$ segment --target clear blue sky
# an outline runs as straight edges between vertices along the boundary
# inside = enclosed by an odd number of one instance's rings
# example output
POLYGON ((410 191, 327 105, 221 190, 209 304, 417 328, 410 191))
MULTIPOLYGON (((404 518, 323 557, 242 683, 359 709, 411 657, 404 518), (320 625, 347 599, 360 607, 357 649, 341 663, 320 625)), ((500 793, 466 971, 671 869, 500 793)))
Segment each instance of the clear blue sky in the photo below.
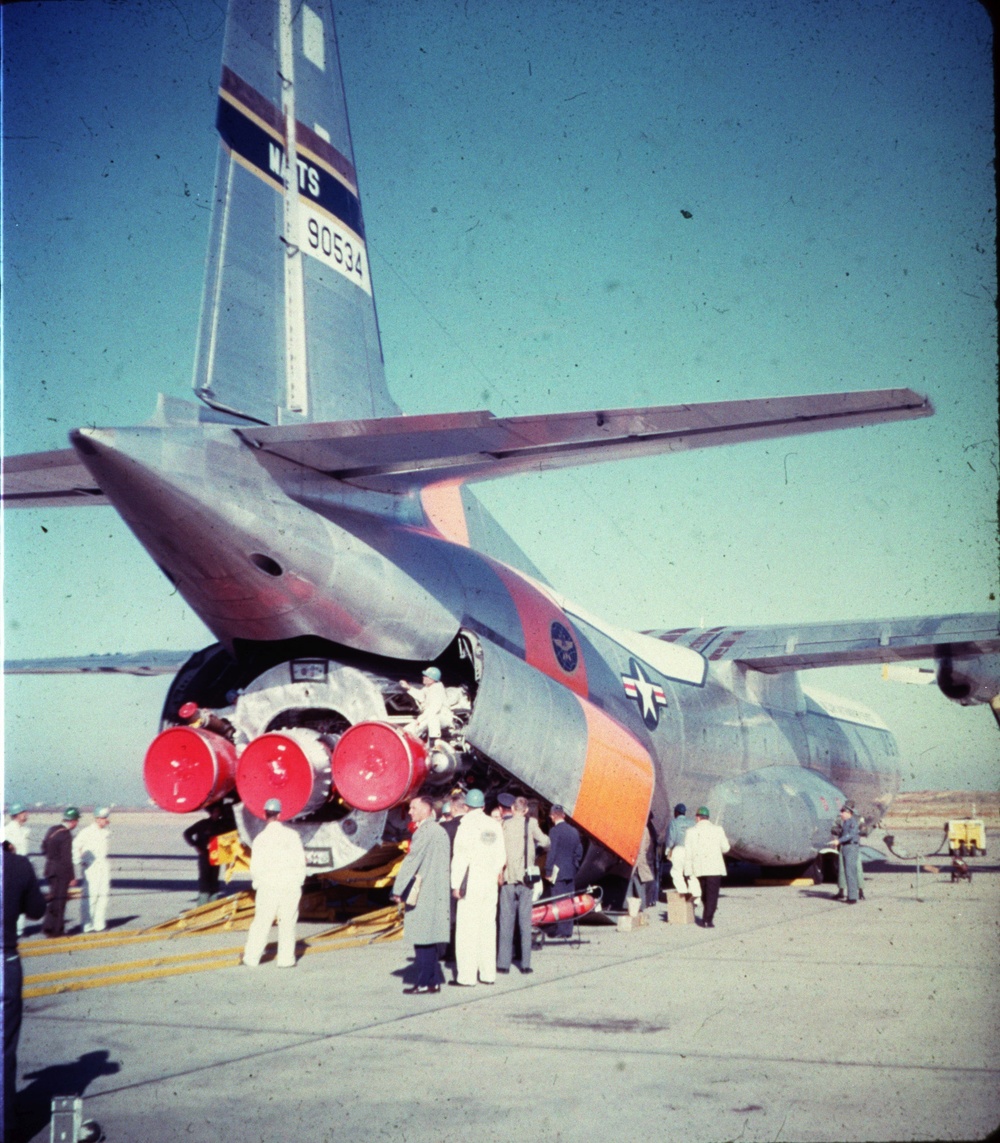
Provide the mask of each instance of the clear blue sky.
MULTIPOLYGON (((572 2, 360 3, 338 5, 338 27, 387 371, 394 396, 409 413, 487 407, 498 415, 905 385, 931 394, 939 413, 928 421, 582 469, 479 486, 487 505, 558 588, 589 609, 631 627, 826 620, 991 609, 997 587, 997 410, 992 98, 989 24, 978 2, 781 4, 572 2)), ((204 0, 121 4, 84 1, 3 7, 4 430, 8 454, 62 447, 74 426, 140 423, 151 413, 157 391, 189 397, 216 152, 214 114, 224 13, 204 0)), ((203 645, 211 639, 109 509, 10 512, 5 523, 6 656, 20 657, 203 645)), ((6 788, 10 797, 119 801, 142 799, 139 769, 167 681, 86 679, 6 681, 6 788)), ((1000 778, 996 728, 987 709, 959 710, 932 689, 886 684, 875 669, 812 673, 805 681, 858 699, 885 717, 900 737, 906 787, 995 788, 1000 778)))

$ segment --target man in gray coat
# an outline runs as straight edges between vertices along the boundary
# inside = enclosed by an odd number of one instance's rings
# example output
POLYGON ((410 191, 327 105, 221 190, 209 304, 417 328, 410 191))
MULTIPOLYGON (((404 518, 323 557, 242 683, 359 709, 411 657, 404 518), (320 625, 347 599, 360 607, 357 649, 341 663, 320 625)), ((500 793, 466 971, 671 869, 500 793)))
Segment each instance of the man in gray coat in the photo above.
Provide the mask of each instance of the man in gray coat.
POLYGON ((842 823, 840 837, 831 839, 831 844, 839 848, 841 859, 846 880, 847 896, 847 904, 857 903, 859 894, 858 874, 860 850, 860 837, 859 824, 854 814, 853 802, 845 802, 841 808, 840 815, 842 823))
POLYGON ((393 884, 391 899, 404 905, 404 928, 406 936, 414 944, 416 973, 414 983, 403 990, 407 994, 439 993, 442 976, 438 960, 438 944, 448 943, 450 932, 450 874, 451 856, 450 841, 444 829, 436 820, 432 803, 419 795, 411 800, 408 814, 417 827, 412 837, 410 849, 401 866, 393 884))
POLYGON ((524 974, 531 974, 531 922, 534 886, 540 879, 537 864, 537 848, 548 848, 549 840, 535 819, 528 816, 529 804, 525 797, 517 796, 511 800, 512 817, 502 822, 506 856, 506 866, 499 895, 499 944, 496 971, 509 974, 513 956, 515 923, 519 929, 521 949, 520 971, 524 974))

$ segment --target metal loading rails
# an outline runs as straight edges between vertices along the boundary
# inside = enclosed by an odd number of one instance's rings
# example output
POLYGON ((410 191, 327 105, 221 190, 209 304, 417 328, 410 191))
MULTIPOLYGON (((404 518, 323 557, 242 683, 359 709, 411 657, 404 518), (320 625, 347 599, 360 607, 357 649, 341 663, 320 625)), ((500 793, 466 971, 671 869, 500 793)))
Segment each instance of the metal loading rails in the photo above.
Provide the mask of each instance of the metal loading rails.
MULTIPOLYGON (((27 999, 124 983, 138 983, 165 977, 234 966, 240 962, 243 948, 241 943, 184 953, 166 953, 140 959, 61 969, 25 975, 23 995, 27 999)), ((149 942, 169 942, 183 936, 199 936, 247 930, 253 916, 253 899, 250 893, 241 894, 191 910, 172 921, 138 932, 125 930, 111 938, 84 936, 49 940, 43 943, 28 942, 22 946, 21 954, 24 958, 73 953, 76 962, 83 953, 149 942)), ((392 905, 353 918, 297 942, 298 956, 396 940, 402 936, 402 920, 398 906, 392 905)), ((276 946, 269 945, 268 958, 276 946)))

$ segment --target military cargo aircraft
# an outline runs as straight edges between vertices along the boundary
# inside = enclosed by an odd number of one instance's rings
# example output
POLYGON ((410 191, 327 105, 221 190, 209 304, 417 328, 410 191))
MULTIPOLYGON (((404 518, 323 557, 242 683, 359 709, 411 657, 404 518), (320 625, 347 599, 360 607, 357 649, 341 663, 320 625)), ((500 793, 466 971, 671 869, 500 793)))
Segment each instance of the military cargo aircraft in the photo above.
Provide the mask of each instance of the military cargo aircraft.
POLYGON ((349 866, 382 841, 397 809, 420 789, 443 795, 457 782, 559 802, 590 840, 586 876, 636 860, 650 816, 661 838, 674 800, 706 804, 726 830, 735 854, 769 866, 807 863, 824 846, 842 801, 851 797, 870 826, 878 823, 899 785, 899 755, 891 732, 873 713, 803 686, 799 673, 813 667, 935 659, 939 688, 957 703, 999 705, 1000 632, 995 614, 962 614, 796 626, 625 631, 590 614, 546 583, 469 490, 473 483, 514 474, 925 417, 934 413, 928 398, 907 388, 513 417, 477 412, 403 416, 387 389, 331 4, 326 0, 231 0, 215 120, 220 138, 216 192, 195 373, 197 403, 162 398, 148 423, 129 428, 78 428, 68 449, 5 460, 4 507, 112 505, 218 642, 180 661, 169 653, 15 665, 12 669, 177 671, 143 769, 149 794, 162 808, 182 813, 236 795, 242 836, 252 843, 266 798, 279 796, 317 871, 349 866), (448 727, 420 726, 421 706, 436 684, 445 688, 448 727))

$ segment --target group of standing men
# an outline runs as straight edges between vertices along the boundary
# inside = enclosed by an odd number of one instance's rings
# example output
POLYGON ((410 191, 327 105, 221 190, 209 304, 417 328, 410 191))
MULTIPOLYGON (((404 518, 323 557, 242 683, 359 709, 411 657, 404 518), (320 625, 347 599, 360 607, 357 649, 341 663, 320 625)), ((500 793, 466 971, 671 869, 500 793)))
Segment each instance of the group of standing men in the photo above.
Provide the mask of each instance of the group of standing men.
POLYGON ((110 887, 110 868, 108 860, 109 810, 103 807, 96 808, 93 822, 73 838, 81 816, 75 807, 67 807, 60 822, 50 828, 42 843, 48 894, 43 894, 29 857, 30 837, 27 811, 20 804, 13 804, 4 830, 2 884, 2 939, 3 973, 2 1015, 4 1046, 3 1112, 5 1139, 12 1128, 16 1095, 16 1057, 22 1019, 22 969, 17 942, 23 933, 25 917, 42 920, 42 930, 47 937, 63 936, 65 928, 65 910, 70 887, 76 885, 75 866, 80 866, 83 878, 82 916, 83 932, 104 931, 110 887))
MULTIPOLYGON (((694 823, 687 817, 686 805, 680 803, 675 806, 674 817, 669 829, 665 849, 666 855, 671 862, 672 881, 677 892, 690 895, 696 905, 702 905, 701 926, 713 928, 721 880, 726 871, 723 855, 729 851, 730 845, 721 827, 711 823, 709 810, 704 805, 698 809, 694 823)), ((863 870, 860 858, 860 824, 855 814, 855 803, 849 800, 842 805, 829 845, 839 850, 839 889, 836 898, 852 904, 863 898, 863 870)))
MULTIPOLYGON (((529 813, 529 802, 521 796, 500 795, 500 820, 486 813, 484 792, 473 788, 463 795, 458 791, 444 807, 440 823, 431 800, 419 796, 411 800, 409 814, 416 827, 408 853, 391 888, 393 899, 404 905, 404 928, 415 949, 415 981, 403 991, 409 994, 438 993, 443 976, 439 962, 439 947, 448 943, 454 921, 455 978, 448 983, 459 988, 495 983, 497 972, 509 973, 513 958, 515 928, 520 932, 520 972, 531 973, 531 913, 536 887, 543 879, 537 861, 538 849, 550 850, 545 879, 551 882, 553 896, 573 893, 583 851, 579 832, 567 822, 561 806, 551 807, 552 829, 548 837, 529 813), (498 907, 500 933, 497 941, 498 907)), ((553 935, 567 935, 564 929, 553 935)))
MULTIPOLYGON (((80 811, 71 805, 65 809, 61 821, 49 828, 41 844, 41 852, 45 860, 43 875, 47 885, 47 903, 41 929, 47 938, 65 935, 65 913, 70 889, 80 884, 75 871, 79 867, 83 884, 81 900, 81 923, 83 933, 100 932, 106 929, 111 883, 109 853, 110 829, 110 811, 106 806, 94 809, 94 821, 73 836, 80 822, 80 811)), ((16 804, 9 808, 10 819, 5 828, 5 838, 14 853, 27 858, 30 849, 28 815, 23 806, 16 804)), ((23 932, 23 918, 18 924, 18 933, 23 932)))

